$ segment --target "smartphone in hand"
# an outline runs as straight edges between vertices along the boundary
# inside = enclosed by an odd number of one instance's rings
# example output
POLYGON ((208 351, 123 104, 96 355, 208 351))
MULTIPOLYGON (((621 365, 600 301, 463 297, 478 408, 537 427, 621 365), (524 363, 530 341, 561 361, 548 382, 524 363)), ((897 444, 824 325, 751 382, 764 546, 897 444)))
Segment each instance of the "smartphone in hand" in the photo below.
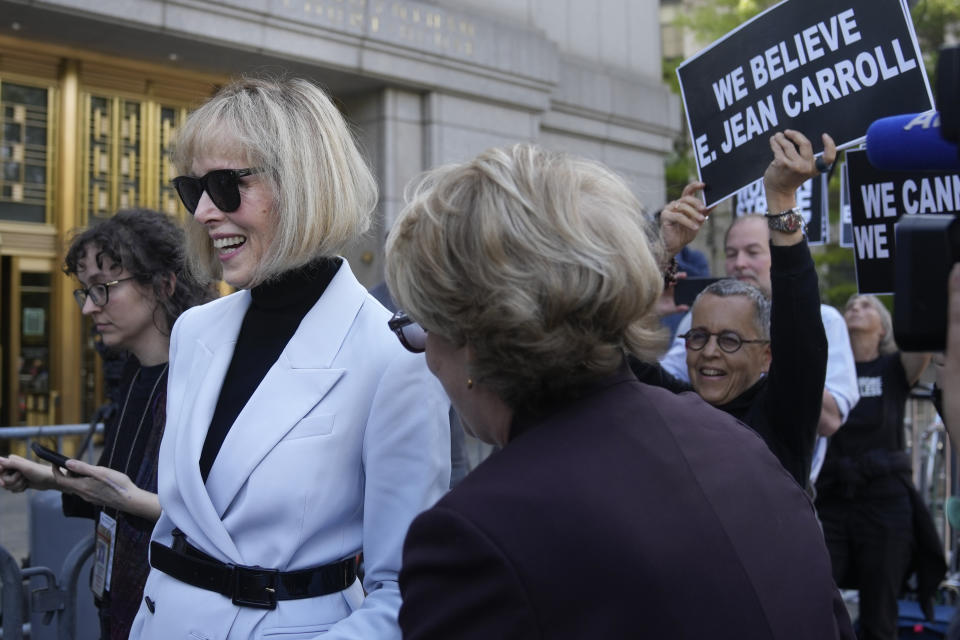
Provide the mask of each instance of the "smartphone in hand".
POLYGON ((69 459, 69 458, 56 451, 42 445, 36 442, 32 442, 31 447, 36 456, 59 467, 66 469, 66 463, 69 459))
POLYGON ((674 301, 676 305, 692 305, 695 299, 704 288, 722 278, 682 278, 677 280, 674 290, 674 301))

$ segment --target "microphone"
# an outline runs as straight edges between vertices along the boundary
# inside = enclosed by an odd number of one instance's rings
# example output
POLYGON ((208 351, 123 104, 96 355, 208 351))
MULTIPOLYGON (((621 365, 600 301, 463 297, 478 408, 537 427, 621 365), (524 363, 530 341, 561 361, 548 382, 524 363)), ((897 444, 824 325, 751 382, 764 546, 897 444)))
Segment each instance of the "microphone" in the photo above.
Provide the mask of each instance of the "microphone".
POLYGON ((907 114, 878 119, 869 126, 866 136, 866 148, 869 161, 877 170, 892 171, 960 172, 960 156, 957 145, 946 141, 941 135, 939 114, 936 110, 921 113, 907 114))

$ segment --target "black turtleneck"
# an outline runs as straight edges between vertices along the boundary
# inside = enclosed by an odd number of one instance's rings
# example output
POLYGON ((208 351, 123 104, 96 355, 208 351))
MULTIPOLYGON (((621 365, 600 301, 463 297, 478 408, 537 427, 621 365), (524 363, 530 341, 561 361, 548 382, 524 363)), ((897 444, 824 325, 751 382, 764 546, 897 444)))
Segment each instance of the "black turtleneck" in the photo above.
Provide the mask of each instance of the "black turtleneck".
POLYGON ((205 482, 229 430, 239 414, 268 371, 277 360, 308 311, 315 305, 340 267, 341 259, 323 259, 285 273, 278 278, 250 289, 251 303, 243 319, 231 362, 227 371, 212 420, 206 436, 199 463, 202 476, 205 482))

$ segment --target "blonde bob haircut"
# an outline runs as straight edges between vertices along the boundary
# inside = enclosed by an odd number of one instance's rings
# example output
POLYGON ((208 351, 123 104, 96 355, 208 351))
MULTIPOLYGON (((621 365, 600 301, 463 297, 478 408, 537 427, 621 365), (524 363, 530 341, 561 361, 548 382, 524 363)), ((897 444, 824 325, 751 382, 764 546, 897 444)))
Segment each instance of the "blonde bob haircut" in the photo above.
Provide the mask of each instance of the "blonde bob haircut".
POLYGON ((557 153, 546 152, 528 143, 486 151, 470 162, 445 166, 428 173, 407 194, 408 203, 391 229, 386 245, 387 282, 399 305, 426 329, 471 350, 469 377, 481 381, 516 411, 536 411, 558 397, 568 397, 589 381, 619 369, 626 349, 643 359, 655 358, 664 342, 651 312, 663 288, 663 279, 658 263, 660 248, 652 244, 642 206, 621 179, 600 164, 557 153))
POLYGON ((878 346, 879 354, 884 355, 895 353, 898 349, 894 337, 892 317, 890 313, 880 300, 876 296, 868 294, 854 294, 849 298, 844 307, 844 313, 856 302, 862 299, 875 309, 879 316, 883 332, 878 346))
MULTIPOLYGON (((263 171, 253 179, 263 180, 273 196, 272 214, 276 217, 276 233, 254 275, 251 287, 320 257, 337 255, 345 246, 368 230, 378 196, 376 182, 342 115, 323 90, 304 79, 241 78, 222 88, 216 95, 189 115, 177 134, 172 160, 180 174, 191 174, 195 158, 226 157, 240 163, 233 168, 259 168, 263 171)), ((191 269, 210 278, 221 278, 221 266, 204 226, 194 221, 186 225, 191 269)))

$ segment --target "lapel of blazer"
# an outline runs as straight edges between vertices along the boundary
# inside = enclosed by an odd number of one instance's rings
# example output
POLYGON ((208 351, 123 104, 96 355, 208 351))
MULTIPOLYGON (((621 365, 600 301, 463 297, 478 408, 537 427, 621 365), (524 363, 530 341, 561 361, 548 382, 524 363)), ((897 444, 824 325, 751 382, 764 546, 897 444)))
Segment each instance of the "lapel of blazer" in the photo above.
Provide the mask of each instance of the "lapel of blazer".
POLYGON ((208 549, 216 549, 234 561, 239 554, 211 502, 200 473, 199 459, 245 313, 250 303, 250 293, 242 291, 220 301, 203 317, 203 321, 179 348, 178 357, 190 357, 190 366, 176 421, 173 463, 182 502, 164 506, 170 513, 172 519, 188 538, 208 549))
POLYGON ((355 278, 345 260, 320 299, 307 314, 277 360, 267 373, 233 424, 214 463, 206 484, 207 491, 218 517, 222 517, 253 471, 263 459, 310 410, 314 408, 343 375, 343 369, 330 368, 366 297, 366 291, 355 278))

